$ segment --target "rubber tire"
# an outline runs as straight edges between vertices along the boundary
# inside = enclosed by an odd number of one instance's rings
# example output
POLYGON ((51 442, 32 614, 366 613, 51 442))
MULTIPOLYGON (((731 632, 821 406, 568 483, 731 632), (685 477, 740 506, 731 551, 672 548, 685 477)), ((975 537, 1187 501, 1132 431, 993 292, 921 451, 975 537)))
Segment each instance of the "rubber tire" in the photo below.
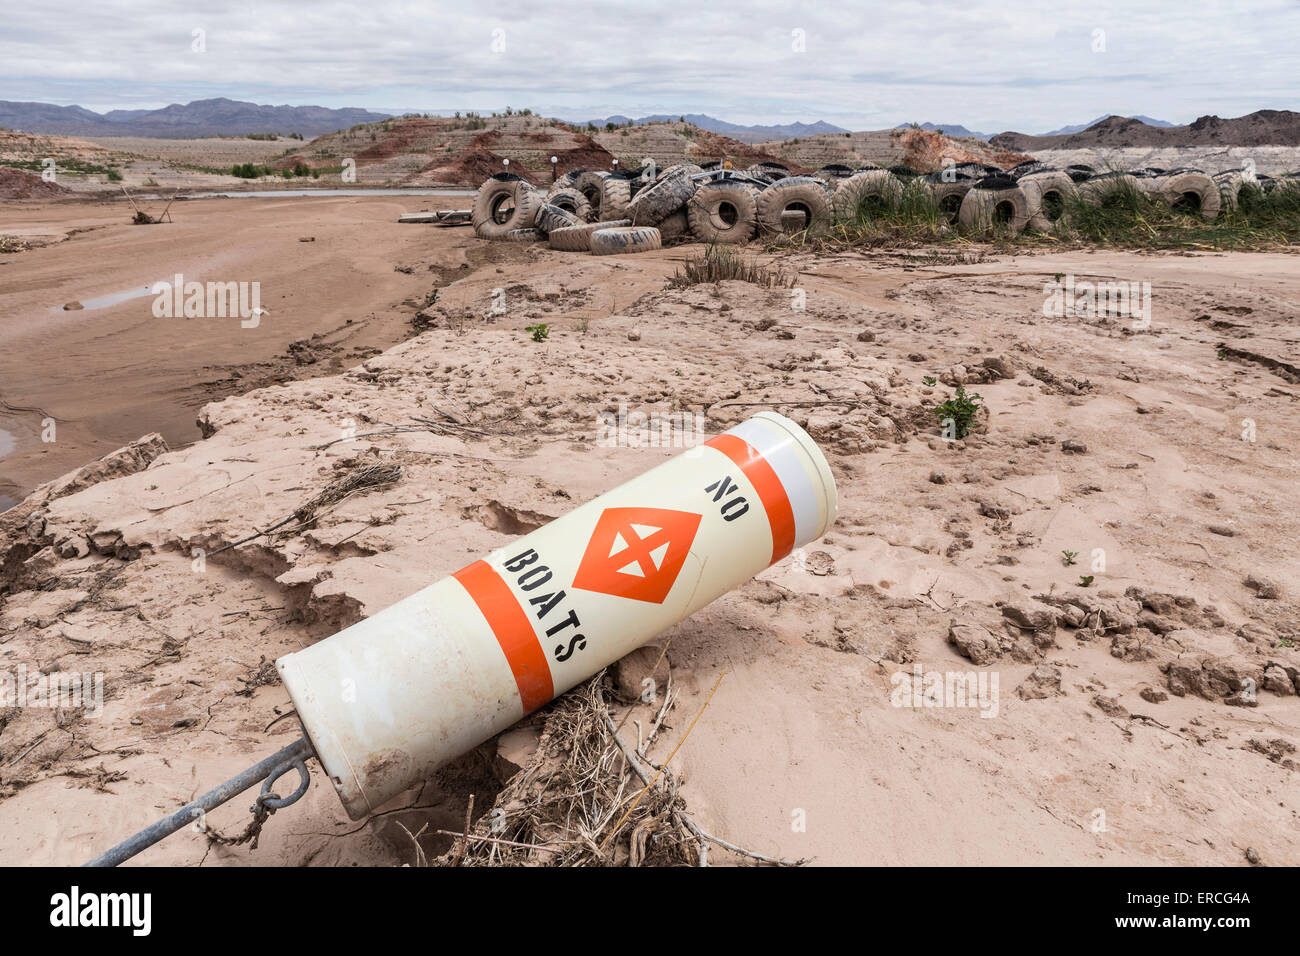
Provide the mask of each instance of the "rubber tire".
POLYGON ((690 236, 690 224, 686 209, 682 208, 673 213, 660 222, 657 227, 660 231, 662 243, 690 236))
POLYGON ((657 228, 629 226, 621 227, 606 227, 593 231, 591 238, 591 254, 596 255, 609 255, 641 253, 660 249, 662 245, 661 234, 657 228))
POLYGON ((705 184, 698 189, 686 208, 693 236, 703 242, 731 244, 744 244, 754 237, 757 227, 757 191, 743 183, 720 181, 705 184), (720 209, 723 203, 730 203, 737 211, 736 221, 729 225, 720 217, 720 209))
POLYGON ((901 192, 902 184, 894 175, 886 170, 876 169, 856 173, 840 183, 833 200, 834 216, 837 221, 852 223, 856 221, 864 201, 874 197, 895 200, 901 192))
POLYGON ((1114 175, 1106 174, 1092 177, 1076 184, 1077 192, 1082 200, 1092 205, 1101 205, 1118 190, 1131 188, 1140 193, 1144 193, 1140 180, 1130 174, 1124 173, 1114 175))
POLYGON ((545 235, 557 229, 583 224, 581 220, 563 208, 545 201, 538 209, 533 226, 545 235))
POLYGON ((547 198, 559 191, 567 189, 575 188, 577 180, 584 173, 588 170, 573 170, 560 175, 547 191, 547 198))
POLYGON ((595 215, 599 218, 602 212, 601 203, 604 182, 612 175, 607 171, 588 170, 577 175, 573 182, 573 187, 583 193, 591 205, 595 215))
POLYGON ((969 180, 952 182, 934 182, 926 184, 932 199, 935 203, 941 220, 951 226, 958 222, 962 201, 974 184, 969 180), (945 210, 945 204, 949 204, 949 208, 945 210))
POLYGON ((981 234, 989 232, 998 221, 997 210, 1004 202, 1012 205, 1012 216, 1002 224, 1013 236, 1021 233, 1028 225, 1030 214, 1028 201, 1023 191, 1018 187, 993 190, 973 188, 963 198, 958 220, 963 232, 970 234, 981 234))
POLYGON ((1218 185, 1206 174, 1199 172, 1184 172, 1157 180, 1159 187, 1157 195, 1172 208, 1189 193, 1197 198, 1201 218, 1211 222, 1218 217, 1222 207, 1222 201, 1218 185))
POLYGON ((1075 194, 1076 188, 1073 179, 1062 171, 1032 173, 1019 179, 1019 186, 1029 204, 1029 228, 1042 233, 1049 233, 1053 231, 1056 223, 1047 214, 1044 209, 1044 201, 1055 194, 1062 202, 1075 194))
POLYGON ((630 220, 616 220, 612 222, 594 223, 561 228, 551 232, 548 238, 550 248, 561 251, 584 252, 590 251, 591 236, 596 230, 620 226, 631 226, 630 220))
POLYGON ((781 234, 785 232, 782 215, 788 207, 797 203, 808 208, 806 229, 813 235, 823 234, 830 228, 833 218, 831 202, 822 183, 810 177, 792 176, 778 180, 760 193, 756 201, 757 222, 760 230, 767 233, 781 234))
POLYGON ((503 239, 513 230, 531 228, 543 197, 524 180, 507 180, 489 179, 479 189, 473 205, 471 220, 478 237, 488 239, 503 239), (496 222, 492 214, 494 208, 502 198, 509 198, 514 204, 514 212, 504 224, 496 222))
POLYGON ((502 239, 509 242, 538 242, 546 240, 546 236, 538 228, 520 228, 508 232, 502 239))
POLYGON ((602 181, 598 219, 602 221, 629 218, 628 209, 632 196, 631 181, 618 177, 608 176, 602 181))
POLYGON ((565 188, 553 189, 546 195, 546 202, 559 207, 574 216, 580 223, 592 221, 594 216, 593 208, 586 195, 576 188, 571 186, 565 188))
POLYGON ((664 179, 672 175, 683 174, 689 176, 704 172, 701 167, 692 163, 677 163, 659 172, 656 178, 656 182, 664 179))
POLYGON ((696 191, 696 185, 684 171, 678 171, 664 177, 639 191, 628 205, 627 211, 635 226, 656 226, 666 218, 684 207, 696 191))

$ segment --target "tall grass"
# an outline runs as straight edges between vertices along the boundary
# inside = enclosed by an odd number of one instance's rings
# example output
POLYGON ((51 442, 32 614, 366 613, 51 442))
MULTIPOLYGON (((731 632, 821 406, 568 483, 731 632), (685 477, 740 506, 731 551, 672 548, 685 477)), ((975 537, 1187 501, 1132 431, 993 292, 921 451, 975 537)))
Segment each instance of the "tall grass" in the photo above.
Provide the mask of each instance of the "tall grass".
MULTIPOLYGON (((1120 179, 1102 193, 1100 202, 1086 198, 1088 191, 1076 191, 1065 199, 1050 233, 1025 232, 1014 236, 999 222, 978 239, 997 250, 1070 246, 1106 246, 1122 248, 1235 250, 1262 249, 1300 245, 1300 181, 1285 181, 1267 193, 1258 185, 1244 184, 1233 209, 1225 199, 1219 216, 1213 222, 1202 219, 1196 210, 1170 206, 1159 194, 1147 194, 1130 179, 1120 179)), ((962 235, 937 205, 925 183, 915 180, 901 183, 895 193, 864 202, 849 219, 838 219, 822 237, 801 233, 771 237, 766 244, 775 252, 830 247, 912 247, 941 244, 967 244, 977 237, 962 235)))
POLYGON ((794 277, 786 275, 782 269, 768 266, 730 246, 715 244, 708 245, 703 253, 690 256, 668 281, 666 288, 671 289, 687 288, 694 285, 730 280, 744 281, 769 289, 791 287, 794 277))
POLYGON ((1300 244, 1300 187, 1283 186, 1266 193, 1252 184, 1244 185, 1234 209, 1225 200, 1218 218, 1208 222, 1193 209, 1172 207, 1157 195, 1148 195, 1128 181, 1119 181, 1101 203, 1088 201, 1082 193, 1068 197, 1054 233, 1061 238, 1091 244, 1133 248, 1253 249, 1300 244))

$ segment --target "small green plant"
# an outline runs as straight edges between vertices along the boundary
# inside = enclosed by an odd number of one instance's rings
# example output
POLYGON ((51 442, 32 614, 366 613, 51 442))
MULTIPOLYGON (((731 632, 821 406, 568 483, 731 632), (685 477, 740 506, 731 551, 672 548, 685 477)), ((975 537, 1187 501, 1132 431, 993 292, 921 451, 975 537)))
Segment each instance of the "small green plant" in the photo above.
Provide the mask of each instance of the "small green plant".
POLYGON ((1067 567, 1076 564, 1076 559, 1078 555, 1078 552, 1065 550, 1062 554, 1063 565, 1067 567))
POLYGON ((546 341, 549 335, 548 325, 540 323, 525 327, 525 331, 531 333, 531 337, 532 341, 539 343, 546 341))
POLYGON ((106 175, 109 182, 120 182, 124 179, 122 173, 117 168, 109 168, 106 175))
POLYGON ((1293 649, 1297 646, 1294 638, 1286 637, 1280 637, 1278 640, 1278 646, 1284 648, 1293 649))
POLYGON ((923 376, 922 380, 924 385, 929 386, 934 386, 938 380, 933 376, 923 376))
POLYGON ((945 436, 960 440, 966 437, 970 432, 978 411, 982 407, 979 403, 983 397, 977 393, 967 394, 963 386, 958 385, 954 395, 933 410, 945 429, 945 436), (949 423, 951 423, 951 435, 947 434, 949 430, 949 423))
POLYGON ((1094 575, 1087 575, 1085 576, 1080 576, 1080 586, 1086 588, 1090 586, 1094 579, 1094 575))

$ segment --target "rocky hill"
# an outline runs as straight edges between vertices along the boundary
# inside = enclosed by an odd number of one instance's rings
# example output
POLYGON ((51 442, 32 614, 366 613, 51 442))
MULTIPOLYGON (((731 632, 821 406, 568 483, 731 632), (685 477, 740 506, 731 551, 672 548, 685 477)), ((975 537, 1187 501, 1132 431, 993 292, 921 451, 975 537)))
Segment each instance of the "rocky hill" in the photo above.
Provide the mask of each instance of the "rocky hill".
POLYGON ((955 162, 980 162, 1007 168, 1029 157, 1023 154, 988 144, 976 139, 956 139, 934 130, 906 127, 897 129, 822 135, 783 142, 770 142, 759 145, 777 154, 788 165, 815 169, 826 164, 841 164, 854 167, 869 164, 885 167, 901 164, 923 172, 939 169, 948 158, 955 162))
POLYGON ((1034 136, 1013 132, 1004 132, 992 137, 989 143, 1000 148, 1025 152, 1053 149, 1083 149, 1105 147, 1266 146, 1300 146, 1300 113, 1284 110, 1260 110, 1242 117, 1226 119, 1211 115, 1202 116, 1189 125, 1156 127, 1135 118, 1112 116, 1079 132, 1053 136, 1034 136))
POLYGON ((761 161, 780 161, 774 154, 686 123, 654 123, 592 134, 560 121, 524 113, 498 117, 402 118, 367 124, 319 137, 285 160, 290 165, 299 158, 313 167, 336 168, 350 158, 355 162, 359 184, 391 182, 407 185, 478 186, 486 177, 506 169, 504 160, 510 159, 509 170, 540 184, 551 182, 551 156, 557 157, 558 173, 579 169, 612 169, 616 158, 620 166, 636 168, 648 156, 661 168, 676 163, 728 159, 741 166, 761 161))

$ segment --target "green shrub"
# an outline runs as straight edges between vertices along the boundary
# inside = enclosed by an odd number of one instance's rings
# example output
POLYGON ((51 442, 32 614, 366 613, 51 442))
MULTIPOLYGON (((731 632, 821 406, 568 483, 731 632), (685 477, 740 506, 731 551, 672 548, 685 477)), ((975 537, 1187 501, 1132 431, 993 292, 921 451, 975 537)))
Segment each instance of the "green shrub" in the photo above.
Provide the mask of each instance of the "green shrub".
POLYGON ((979 401, 983 398, 978 393, 966 394, 964 386, 958 385, 956 389, 955 395, 933 410, 944 428, 950 420, 953 426, 953 437, 959 440, 965 438, 970 432, 980 407, 979 401))

